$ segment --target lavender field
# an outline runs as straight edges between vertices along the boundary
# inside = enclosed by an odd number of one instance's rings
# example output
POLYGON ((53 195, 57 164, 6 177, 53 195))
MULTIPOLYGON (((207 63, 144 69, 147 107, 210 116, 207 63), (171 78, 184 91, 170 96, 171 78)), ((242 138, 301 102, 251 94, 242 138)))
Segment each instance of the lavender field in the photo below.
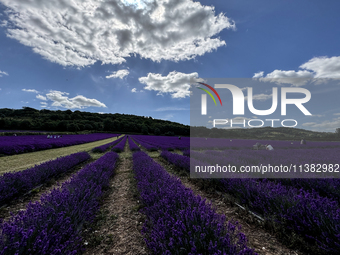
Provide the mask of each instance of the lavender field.
MULTIPOLYGON (((69 179, 36 200, 25 205, 25 209, 13 212, 11 217, 0 219, 0 254, 94 254, 105 247, 106 251, 119 247, 119 236, 123 234, 130 238, 134 237, 142 248, 144 254, 176 254, 180 249, 182 254, 261 254, 261 247, 257 246, 258 240, 251 233, 246 222, 233 220, 233 218, 216 211, 221 205, 213 205, 207 202, 205 196, 194 194, 197 179, 190 179, 191 164, 206 166, 218 163, 222 165, 230 164, 239 167, 243 165, 276 164, 280 162, 292 164, 320 163, 329 164, 339 164, 340 142, 308 142, 305 146, 296 141, 266 141, 200 138, 133 135, 126 136, 91 150, 92 155, 84 152, 57 159, 17 173, 6 173, 0 177, 0 206, 8 206, 9 210, 19 202, 22 195, 54 178, 76 165, 89 159, 93 161, 71 175, 69 179), (269 143, 274 147, 274 151, 260 150, 253 150, 253 146, 256 142, 269 143), (136 229, 134 221, 128 220, 137 213, 142 227, 136 229), (184 183, 176 176, 177 171, 182 177, 184 172, 192 184, 184 183), (95 228, 92 233, 97 239, 89 239, 89 229, 95 228), (123 205, 127 206, 129 213, 119 211, 123 205), (133 232, 119 232, 121 226, 133 232), (101 220, 105 219, 105 224, 98 224, 98 214, 101 220), (127 189, 134 190, 134 196, 128 195, 127 189), (102 206, 107 216, 103 218, 102 206), (130 179, 118 179, 125 175, 130 179), (90 159, 94 152, 97 157, 90 159)), ((201 177, 200 182, 223 198, 226 194, 233 202, 224 206, 235 206, 236 203, 262 218, 266 225, 274 226, 277 235, 286 235, 282 249, 288 249, 285 245, 290 242, 302 254, 340 254, 339 234, 340 230, 340 181, 336 178, 292 178, 233 178, 213 179, 201 177), (308 250, 305 245, 312 247, 308 250)), ((118 136, 113 134, 81 138, 95 139, 118 136)), ((62 140, 36 137, 38 139, 26 140, 26 145, 36 140, 62 140)), ((15 137, 8 137, 7 144, 14 144, 18 141, 15 137)))
POLYGON ((82 144, 105 139, 113 137, 118 135, 112 134, 108 134, 98 133, 96 134, 72 135, 38 135, 16 136, 0 136, 0 154, 7 155, 11 155, 28 152, 43 150, 47 149, 64 147, 74 145, 82 144))

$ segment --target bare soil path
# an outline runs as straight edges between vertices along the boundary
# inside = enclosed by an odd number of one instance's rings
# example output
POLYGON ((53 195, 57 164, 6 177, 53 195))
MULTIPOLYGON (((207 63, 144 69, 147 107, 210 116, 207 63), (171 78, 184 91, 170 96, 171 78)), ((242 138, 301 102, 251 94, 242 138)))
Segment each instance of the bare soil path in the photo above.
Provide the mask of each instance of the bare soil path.
POLYGON ((144 216, 138 212, 140 205, 136 193, 136 184, 133 177, 132 162, 132 155, 126 142, 124 150, 120 155, 120 162, 116 169, 115 175, 111 181, 111 188, 104 200, 96 221, 87 231, 85 234, 85 243, 87 246, 84 254, 88 255, 92 254, 99 255, 115 255, 126 254, 131 255, 148 254, 141 232, 144 216))

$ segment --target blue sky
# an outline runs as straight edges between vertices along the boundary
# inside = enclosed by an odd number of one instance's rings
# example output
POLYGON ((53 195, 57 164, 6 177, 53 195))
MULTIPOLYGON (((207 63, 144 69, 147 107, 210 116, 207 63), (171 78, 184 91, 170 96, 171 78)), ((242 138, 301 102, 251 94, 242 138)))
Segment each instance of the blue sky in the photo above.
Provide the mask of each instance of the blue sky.
MULTIPOLYGON (((246 78, 267 79, 286 78, 288 82, 277 86, 307 88, 312 96, 309 106, 312 116, 300 116, 297 109, 292 109, 292 116, 299 119, 298 128, 334 132, 340 125, 340 103, 336 99, 340 92, 340 84, 335 80, 340 78, 340 55, 339 51, 340 33, 339 1, 297 0, 274 1, 266 0, 252 1, 248 0, 192 1, 186 0, 136 1, 132 0, 112 1, 76 0, 72 1, 0 0, 0 108, 20 109, 23 105, 39 109, 63 110, 67 109, 94 112, 134 114, 190 124, 190 84, 197 79, 218 78, 246 78), (318 81, 326 78, 335 81, 326 84, 318 81)), ((270 102, 270 87, 259 86, 253 89, 260 104, 270 102)), ((254 118, 249 113, 246 118, 254 118)))

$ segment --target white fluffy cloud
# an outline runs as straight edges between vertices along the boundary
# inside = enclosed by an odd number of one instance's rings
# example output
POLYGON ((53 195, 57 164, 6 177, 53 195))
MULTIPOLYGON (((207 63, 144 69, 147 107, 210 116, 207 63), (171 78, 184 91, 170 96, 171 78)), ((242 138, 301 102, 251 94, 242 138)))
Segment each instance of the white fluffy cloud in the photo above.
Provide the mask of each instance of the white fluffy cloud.
POLYGON ((93 0, 53 1, 29 0, 0 0, 0 2, 8 8, 7 12, 9 23, 6 27, 8 36, 27 46, 32 47, 33 51, 41 55, 48 60, 64 66, 89 66, 100 60, 103 64, 119 64, 125 61, 127 57, 138 55, 153 61, 170 60, 175 61, 191 59, 216 49, 227 43, 215 36, 225 29, 235 29, 235 23, 222 13, 215 15, 214 6, 204 6, 200 3, 189 0, 165 0, 143 1, 143 5, 134 5, 126 1, 108 0, 97 1, 93 0))
POLYGON ((39 93, 37 90, 33 89, 22 89, 22 91, 27 92, 35 93, 39 93))
POLYGON ((259 78, 259 80, 267 82, 274 82, 278 84, 291 84, 294 86, 300 86, 305 85, 308 81, 313 80, 316 85, 319 82, 315 79, 325 78, 330 79, 340 79, 340 57, 335 56, 330 58, 326 57, 316 57, 310 60, 303 64, 299 68, 303 70, 296 71, 292 70, 285 71, 283 70, 275 70, 265 76, 262 74, 265 72, 259 72, 254 74, 253 78, 259 78))
POLYGON ((254 78, 259 78, 263 77, 264 73, 263 71, 259 71, 261 72, 254 73, 253 79, 254 78))
POLYGON ((39 94, 35 97, 38 99, 42 100, 47 101, 47 98, 46 97, 39 94))
POLYGON ((137 89, 135 88, 134 87, 131 91, 131 92, 136 93, 137 93, 137 89))
POLYGON ((48 105, 48 103, 46 102, 40 102, 41 105, 39 105, 43 108, 47 107, 48 105))
MULTIPOLYGON (((270 82, 274 82, 278 84, 291 84, 294 86, 302 86, 302 85, 306 84, 306 82, 314 77, 312 73, 308 71, 304 70, 295 71, 293 70, 286 71, 280 70, 274 70, 274 71, 268 74, 264 77, 261 77, 260 80, 263 81, 270 82)), ((254 76, 253 78, 258 78, 254 76)))
POLYGON ((52 106, 61 107, 71 109, 79 108, 80 109, 87 107, 106 107, 106 105, 95 99, 90 99, 85 97, 81 95, 71 98, 68 97, 69 93, 52 90, 50 92, 46 94, 46 96, 49 100, 53 101, 52 106))
POLYGON ((193 81, 198 79, 198 73, 196 72, 188 74, 183 73, 174 71, 165 76, 160 75, 162 74, 149 73, 147 77, 140 77, 139 80, 142 83, 148 85, 143 89, 158 91, 157 95, 161 95, 164 93, 170 93, 173 98, 184 98, 190 95, 190 85, 193 81))
POLYGON ((111 78, 118 78, 122 79, 129 74, 129 71, 126 69, 122 69, 124 70, 119 70, 115 72, 114 72, 110 75, 105 77, 108 79, 111 78))
POLYGON ((316 57, 312 59, 300 66, 300 68, 301 68, 312 71, 314 74, 314 78, 340 78, 340 56, 336 57, 335 56, 330 58, 324 57, 316 57))
POLYGON ((8 73, 0 70, 0 77, 2 77, 4 75, 8 76, 8 73))

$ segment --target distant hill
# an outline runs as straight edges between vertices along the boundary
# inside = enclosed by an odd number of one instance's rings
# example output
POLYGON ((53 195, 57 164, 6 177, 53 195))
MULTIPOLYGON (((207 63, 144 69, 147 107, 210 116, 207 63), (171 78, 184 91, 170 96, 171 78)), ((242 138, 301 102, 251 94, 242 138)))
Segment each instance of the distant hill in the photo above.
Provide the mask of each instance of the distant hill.
POLYGON ((67 110, 63 111, 59 110, 54 111, 45 109, 39 110, 28 107, 24 107, 21 109, 10 109, 6 108, 0 109, 0 130, 25 130, 32 131, 39 130, 59 132, 102 132, 123 133, 140 134, 163 135, 210 137, 215 137, 253 139, 293 140, 299 140, 303 139, 312 140, 340 140, 340 129, 335 133, 317 132, 295 128, 279 127, 275 128, 269 127, 242 129, 219 129, 215 128, 209 129, 205 127, 192 127, 178 123, 169 121, 156 119, 146 116, 139 116, 127 114, 110 113, 104 114, 67 110))
POLYGON ((296 140, 307 139, 305 140, 340 141, 340 129, 337 130, 339 131, 334 133, 328 132, 318 132, 296 128, 280 127, 273 128, 273 127, 250 128, 246 129, 245 128, 233 129, 218 129, 216 128, 208 129, 204 127, 191 127, 190 131, 191 136, 205 137, 222 138, 222 137, 229 138, 257 139, 280 140, 296 140))
POLYGON ((76 111, 67 110, 65 111, 58 110, 54 111, 45 109, 39 110, 28 107, 24 107, 21 109, 10 109, 6 108, 0 109, 0 130, 38 130, 62 132, 96 132, 100 131, 104 132, 123 133, 145 134, 164 135, 170 135, 189 136, 190 132, 190 126, 178 123, 164 120, 154 119, 152 117, 144 116, 139 116, 127 114, 109 114, 104 114, 85 112, 76 110, 76 111))

